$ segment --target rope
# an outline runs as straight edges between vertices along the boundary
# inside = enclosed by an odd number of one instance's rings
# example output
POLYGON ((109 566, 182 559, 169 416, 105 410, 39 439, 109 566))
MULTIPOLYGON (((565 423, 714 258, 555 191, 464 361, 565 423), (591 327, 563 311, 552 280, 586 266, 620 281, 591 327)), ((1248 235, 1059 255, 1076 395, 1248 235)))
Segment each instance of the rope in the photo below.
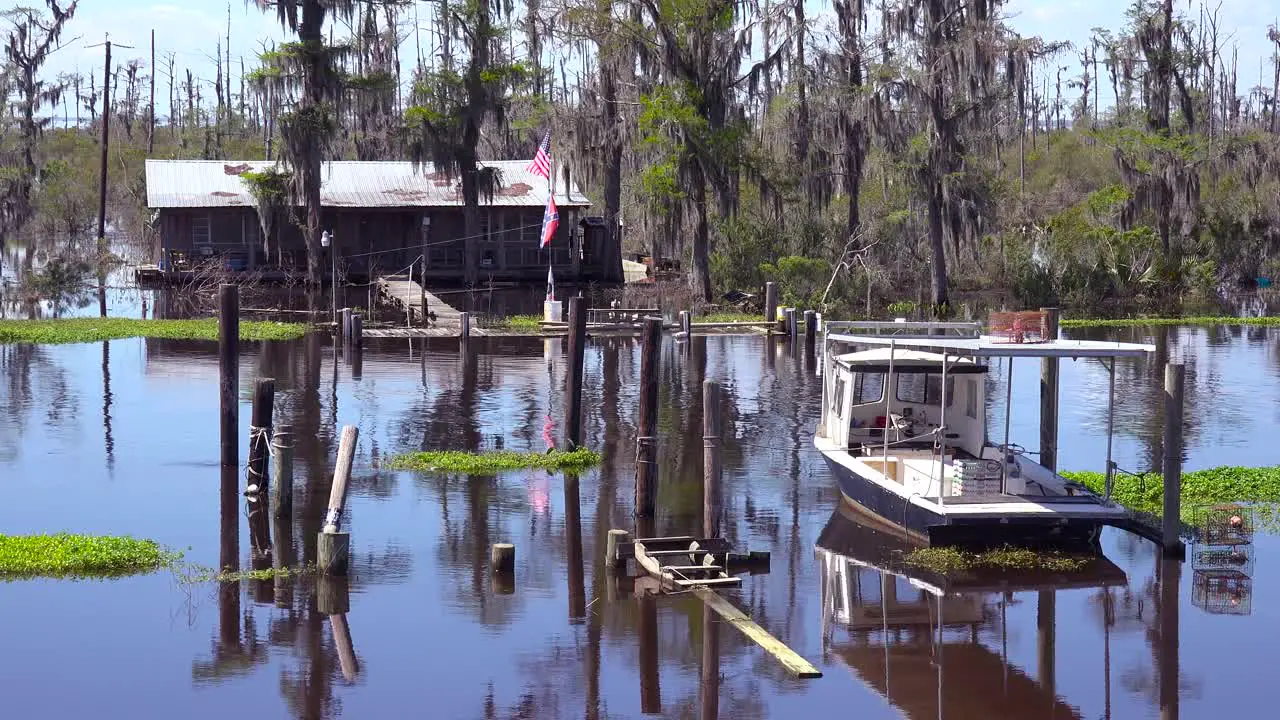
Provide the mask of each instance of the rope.
MULTIPOLYGON (((468 240, 488 237, 495 233, 489 232, 451 238, 451 239, 418 244, 417 247, 431 247, 458 243, 468 240)), ((346 254, 339 256, 343 258, 365 257, 395 252, 404 252, 407 248, 393 248, 389 249, 355 254, 346 254)), ((521 231, 528 229, 541 227, 541 223, 519 226, 498 231, 497 234, 521 231)))
POLYGON ((252 496, 262 491, 268 477, 266 473, 259 473, 252 467, 252 452, 255 442, 259 442, 267 448, 268 458, 275 456, 275 450, 272 445, 271 438, 271 426, 265 427, 250 425, 250 457, 246 462, 246 487, 245 494, 252 496))

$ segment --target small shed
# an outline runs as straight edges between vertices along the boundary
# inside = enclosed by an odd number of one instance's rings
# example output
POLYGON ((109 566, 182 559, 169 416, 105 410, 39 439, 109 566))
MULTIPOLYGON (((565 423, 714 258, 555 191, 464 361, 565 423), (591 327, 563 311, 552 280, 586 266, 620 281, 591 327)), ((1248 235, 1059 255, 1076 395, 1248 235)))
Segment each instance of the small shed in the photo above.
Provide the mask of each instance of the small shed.
MULTIPOLYGON (((604 248, 608 235, 601 224, 583 222, 590 201, 570 183, 559 177, 554 190, 560 225, 550 246, 542 250, 539 245, 549 181, 528 171, 526 160, 484 162, 483 166, 497 169, 502 182, 492 198, 482 198, 479 237, 465 237, 460 180, 436 171, 430 164, 383 161, 333 161, 323 164, 321 227, 334 238, 323 263, 336 260, 339 272, 350 279, 402 273, 411 266, 417 275, 423 257, 429 282, 545 280, 549 264, 559 280, 620 281, 608 267, 620 258, 620 248, 604 248), (467 245, 471 243, 474 268, 467 268, 467 245)), ((181 272, 207 261, 221 262, 227 269, 287 274, 306 270, 306 246, 300 224, 305 222, 305 210, 297 207, 296 222, 279 217, 265 243, 254 199, 241 175, 277 166, 268 161, 147 160, 146 165, 147 198, 159 239, 157 262, 165 272, 181 272)))

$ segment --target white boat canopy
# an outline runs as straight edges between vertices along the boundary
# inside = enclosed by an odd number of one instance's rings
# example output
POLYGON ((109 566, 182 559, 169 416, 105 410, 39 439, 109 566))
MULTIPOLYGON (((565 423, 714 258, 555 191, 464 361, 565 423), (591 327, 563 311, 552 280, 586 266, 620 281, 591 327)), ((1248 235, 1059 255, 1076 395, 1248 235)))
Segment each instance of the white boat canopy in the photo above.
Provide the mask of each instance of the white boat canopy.
MULTIPOLYGON (((880 346, 898 348, 895 357, 900 357, 903 350, 943 353, 947 356, 982 357, 1039 357, 1084 358, 1140 357, 1155 351, 1155 345, 1105 341, 1060 339, 1031 343, 1013 343, 1003 339, 990 336, 968 337, 903 337, 872 335, 830 334, 826 340, 865 346, 880 346)), ((857 353, 851 353, 837 358, 841 360, 857 353)))

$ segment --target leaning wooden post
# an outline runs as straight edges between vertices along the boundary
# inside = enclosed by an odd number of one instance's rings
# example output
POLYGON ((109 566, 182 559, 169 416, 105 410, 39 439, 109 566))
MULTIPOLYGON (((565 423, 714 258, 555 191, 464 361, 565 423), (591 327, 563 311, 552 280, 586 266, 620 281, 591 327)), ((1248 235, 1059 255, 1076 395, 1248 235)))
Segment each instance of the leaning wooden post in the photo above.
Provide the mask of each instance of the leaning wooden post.
POLYGON ((1180 522, 1180 484, 1182 469, 1184 391, 1185 369, 1183 364, 1170 362, 1165 367, 1165 411, 1163 441, 1163 463, 1164 488, 1163 511, 1163 548, 1166 553, 1177 554, 1184 552, 1184 546, 1179 538, 1180 522))
POLYGON ((703 469, 704 473, 703 500, 703 537, 708 538, 720 537, 721 503, 720 485, 722 472, 721 461, 721 441, 722 437, 720 391, 719 383, 713 380, 706 380, 703 384, 703 442, 704 446, 703 469))
POLYGON ((660 354, 661 346, 662 321, 657 318, 647 318, 644 323, 642 339, 641 378, 639 418, 639 431, 637 439, 637 460, 635 484, 635 514, 638 519, 651 521, 655 513, 657 474, 656 440, 658 409, 660 354))
POLYGON ((582 398, 584 379, 584 367, 586 336, 586 314, 585 299, 578 297, 569 299, 568 368, 566 374, 565 403, 565 449, 572 450, 582 446, 582 398))
POLYGON ((341 531, 341 524, 359 431, 357 427, 348 425, 343 428, 327 512, 322 530, 319 534, 317 544, 318 565, 321 572, 328 574, 345 575, 348 567, 350 539, 350 533, 341 531))
POLYGON ((246 494, 254 494, 264 491, 269 485, 269 464, 275 384, 273 379, 260 379, 255 382, 251 416, 249 450, 248 475, 246 489, 246 494))
MULTIPOLYGON (((1046 357, 1042 359, 1040 390, 1040 463, 1051 471, 1057 471, 1058 424, 1059 418, 1059 366, 1060 360, 1056 357, 1046 357)), ((1059 308, 1041 308, 1045 316, 1045 340, 1056 341, 1058 336, 1060 312, 1059 308)))
POLYGON ((220 286, 219 307, 219 352, 221 464, 225 466, 238 466, 238 401, 239 309, 238 285, 224 284, 220 286))
POLYGON ((771 331, 776 324, 778 319, 777 314, 777 285, 773 282, 766 282, 765 289, 765 296, 764 319, 769 325, 771 331))
POLYGON ((292 489, 294 438, 291 426, 282 424, 273 429, 271 444, 272 474, 273 480, 270 484, 271 506, 274 518, 289 518, 292 510, 292 489))

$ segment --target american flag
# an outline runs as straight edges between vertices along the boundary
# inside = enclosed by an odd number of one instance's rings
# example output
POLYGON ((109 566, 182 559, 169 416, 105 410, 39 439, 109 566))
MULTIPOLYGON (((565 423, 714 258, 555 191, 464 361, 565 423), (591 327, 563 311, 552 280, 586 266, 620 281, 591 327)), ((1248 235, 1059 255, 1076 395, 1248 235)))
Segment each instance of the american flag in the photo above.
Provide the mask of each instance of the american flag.
POLYGON ((551 163, 550 150, 550 130, 547 130, 543 140, 539 146, 534 158, 527 167, 527 171, 550 180, 551 163))
POLYGON ((546 248, 550 243, 558 227, 559 221, 558 209, 554 200, 554 194, 549 194, 542 224, 540 248, 546 248))

